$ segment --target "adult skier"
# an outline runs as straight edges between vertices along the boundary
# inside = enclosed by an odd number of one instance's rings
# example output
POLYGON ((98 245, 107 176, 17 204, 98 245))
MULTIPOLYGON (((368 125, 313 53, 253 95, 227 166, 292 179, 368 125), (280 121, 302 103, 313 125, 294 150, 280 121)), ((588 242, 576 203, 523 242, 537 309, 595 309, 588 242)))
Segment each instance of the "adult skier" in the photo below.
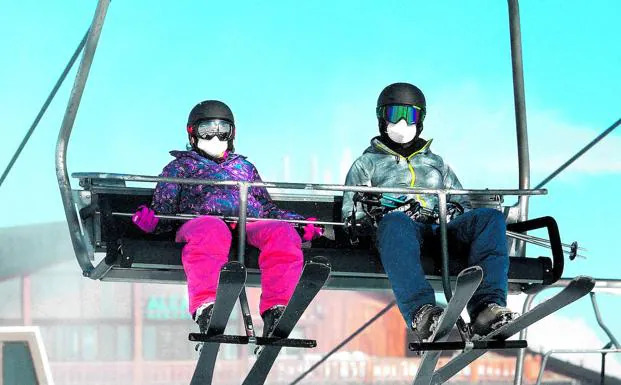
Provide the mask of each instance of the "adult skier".
MULTIPOLYGON (((407 324, 421 341, 426 341, 433 333, 444 309, 436 304, 434 290, 426 279, 421 262, 421 253, 439 255, 439 228, 434 215, 438 210, 438 199, 436 195, 412 194, 401 196, 382 194, 383 217, 371 218, 359 207, 355 215, 356 228, 374 229, 375 242, 401 312, 407 324)), ((408 187, 442 189, 462 189, 461 185, 456 175, 440 156, 430 150, 432 141, 420 138, 427 109, 424 93, 417 87, 408 83, 395 83, 384 88, 377 101, 376 113, 380 135, 371 139, 371 144, 352 165, 347 175, 345 184, 381 187, 408 187)), ((450 255, 466 254, 469 266, 478 265, 483 269, 484 279, 467 306, 474 334, 484 335, 510 321, 515 316, 506 306, 509 261, 507 249, 505 218, 500 211, 486 208, 472 209, 466 195, 455 195, 449 198, 451 217, 447 226, 450 255)), ((344 192, 342 215, 346 223, 353 223, 354 192, 344 192)))

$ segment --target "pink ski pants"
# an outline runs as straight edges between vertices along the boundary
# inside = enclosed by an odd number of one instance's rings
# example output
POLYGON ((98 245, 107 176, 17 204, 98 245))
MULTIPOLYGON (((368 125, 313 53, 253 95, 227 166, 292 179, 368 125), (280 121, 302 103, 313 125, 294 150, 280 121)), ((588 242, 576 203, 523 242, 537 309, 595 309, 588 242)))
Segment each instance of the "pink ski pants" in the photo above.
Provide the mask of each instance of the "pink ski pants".
MULTIPOLYGON (((248 243, 260 250, 259 263, 262 291, 259 308, 260 314, 276 305, 286 305, 292 295, 303 269, 303 257, 300 237, 292 225, 284 222, 248 222, 246 229, 248 243)), ((182 251, 182 261, 187 279, 190 314, 194 313, 201 304, 215 301, 220 269, 228 260, 232 237, 229 227, 219 218, 204 216, 186 222, 177 232, 176 242, 187 242, 182 251)))

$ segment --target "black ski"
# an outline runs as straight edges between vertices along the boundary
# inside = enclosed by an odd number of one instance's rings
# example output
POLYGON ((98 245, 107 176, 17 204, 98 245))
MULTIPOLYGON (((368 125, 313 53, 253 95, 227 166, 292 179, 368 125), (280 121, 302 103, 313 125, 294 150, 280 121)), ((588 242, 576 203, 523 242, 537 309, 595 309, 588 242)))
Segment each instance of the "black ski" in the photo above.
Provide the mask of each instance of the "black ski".
MULTIPOLYGON (((547 300, 541 303, 528 312, 518 317, 513 321, 499 328, 481 339, 481 341, 494 340, 504 340, 519 332, 523 329, 581 298, 593 289, 595 282, 591 277, 580 276, 573 279, 563 290, 547 300)), ((466 366, 485 353, 485 350, 472 350, 462 353, 454 358, 436 372, 433 377, 432 384, 441 384, 447 381, 466 366)))
MULTIPOLYGON (((483 275, 482 269, 478 266, 474 266, 462 270, 456 278, 455 291, 440 319, 437 327, 430 339, 432 345, 446 340, 463 310, 482 281, 483 275)), ((427 385, 431 383, 435 368, 442 352, 441 350, 426 351, 419 365, 416 376, 414 381, 414 385, 427 385)), ((410 344, 411 348, 418 344, 410 344)))
MULTIPOLYGON (((287 338, 301 316, 328 279, 331 269, 327 259, 320 257, 316 257, 305 265, 301 276, 294 292, 282 316, 276 325, 274 331, 269 337, 272 338, 287 338)), ((249 372, 242 385, 260 385, 264 383, 282 347, 277 345, 266 345, 262 349, 256 361, 249 372)))
MULTIPOLYGON (((232 261, 224 265, 220 273, 215 303, 209 326, 206 335, 209 337, 223 334, 234 306, 245 284, 246 278, 246 270, 244 266, 238 262, 232 261)), ((190 385, 208 385, 212 383, 213 374, 216 360, 220 344, 219 342, 209 342, 204 344, 201 350, 197 365, 192 378, 190 385)))

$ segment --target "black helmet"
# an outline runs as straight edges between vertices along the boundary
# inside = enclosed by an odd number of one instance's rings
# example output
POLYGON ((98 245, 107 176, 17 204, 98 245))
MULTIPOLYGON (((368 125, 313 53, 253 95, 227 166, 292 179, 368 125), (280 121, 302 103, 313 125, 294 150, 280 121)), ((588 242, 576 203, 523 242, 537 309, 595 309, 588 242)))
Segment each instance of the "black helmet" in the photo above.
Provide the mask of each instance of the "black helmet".
MULTIPOLYGON (((423 129, 423 123, 426 113, 426 101, 423 92, 417 87, 409 83, 393 83, 383 89, 378 98, 376 112, 381 107, 394 104, 401 105, 412 105, 420 108, 422 113, 422 117, 416 126, 417 128, 417 133, 415 138, 418 138, 423 129)), ((387 134, 387 122, 378 116, 378 126, 382 138, 389 140, 387 134)))
POLYGON ((235 123, 233 114, 230 108, 223 102, 216 100, 207 100, 201 102, 193 107, 188 117, 187 130, 191 145, 191 147, 198 151, 196 144, 196 139, 194 131, 196 123, 203 120, 212 119, 220 119, 228 121, 233 124, 233 134, 229 140, 229 151, 234 151, 233 141, 235 137, 235 123))
POLYGON ((234 117, 230 108, 223 102, 216 100, 206 100, 196 105, 191 111, 188 118, 188 126, 193 125, 199 121, 207 119, 221 119, 226 120, 234 124, 234 117))
POLYGON ((377 103, 377 107, 393 104, 412 105, 419 107, 421 110, 426 111, 426 101, 423 92, 417 87, 408 83, 394 83, 383 89, 379 96, 377 103))

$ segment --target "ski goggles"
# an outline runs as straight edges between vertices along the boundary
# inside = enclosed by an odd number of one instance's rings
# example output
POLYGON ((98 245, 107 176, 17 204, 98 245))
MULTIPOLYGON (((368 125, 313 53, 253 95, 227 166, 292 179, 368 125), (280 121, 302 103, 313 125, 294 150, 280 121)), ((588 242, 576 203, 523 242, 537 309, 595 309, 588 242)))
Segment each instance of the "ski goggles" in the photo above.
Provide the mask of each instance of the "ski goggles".
POLYGON ((383 106, 377 107, 376 113, 378 118, 381 118, 391 123, 396 124, 402 119, 404 119, 408 125, 417 124, 424 119, 425 113, 422 109, 416 106, 408 105, 387 105, 383 106))
POLYGON ((215 137, 222 141, 226 141, 230 140, 233 136, 234 130, 234 125, 226 120, 213 119, 211 120, 206 120, 199 122, 195 129, 197 137, 203 139, 210 140, 215 137))

